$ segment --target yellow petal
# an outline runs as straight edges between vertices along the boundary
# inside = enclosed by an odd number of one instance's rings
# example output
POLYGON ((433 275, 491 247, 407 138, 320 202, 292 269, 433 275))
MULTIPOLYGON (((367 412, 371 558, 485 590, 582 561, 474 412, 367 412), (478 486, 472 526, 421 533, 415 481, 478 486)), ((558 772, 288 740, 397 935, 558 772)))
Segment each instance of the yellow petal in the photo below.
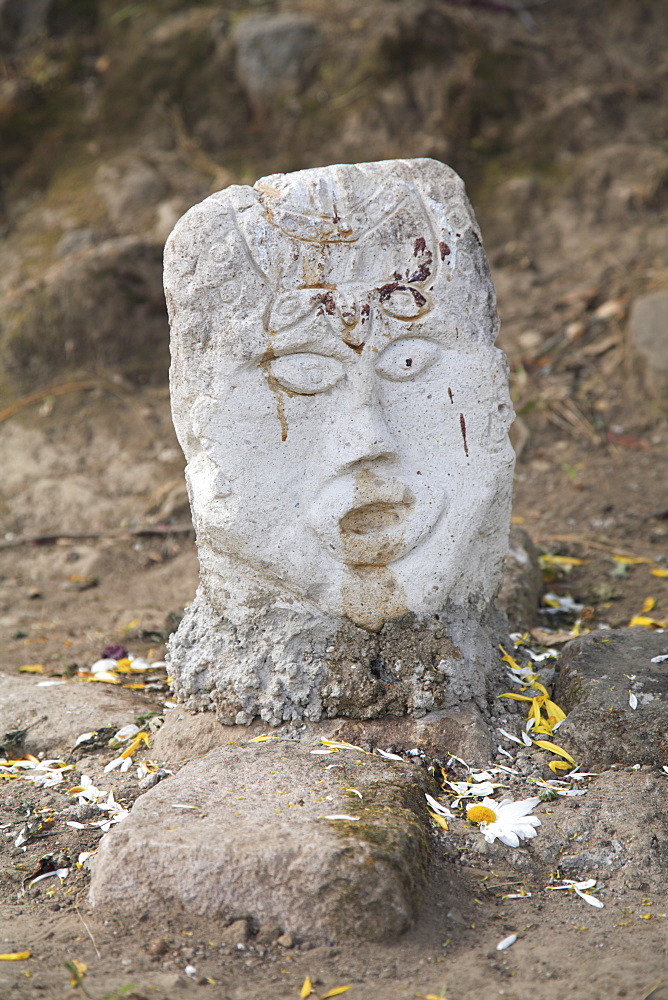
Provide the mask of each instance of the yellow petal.
POLYGON ((19 672, 44 674, 45 670, 44 665, 40 664, 30 664, 19 667, 19 672))
POLYGON ((659 568, 655 568, 650 571, 651 575, 661 578, 668 577, 668 569, 659 568))
POLYGON ((570 754, 562 748, 551 742, 543 740, 533 741, 533 742, 542 748, 548 750, 561 756, 573 766, 575 766, 576 762, 570 754))
POLYGON ((128 746, 119 756, 124 759, 125 759, 133 755, 143 742, 148 748, 150 745, 150 739, 148 733, 141 731, 128 746))
POLYGON ((512 692, 502 694, 498 696, 504 698, 509 698, 514 700, 525 701, 533 702, 535 700, 529 696, 517 694, 512 692))
POLYGON ((546 565, 567 566, 577 566, 585 564, 585 560, 573 557, 568 557, 546 554, 540 557, 541 563, 546 565))
POLYGON ((554 760, 549 762, 548 766, 552 772, 556 774, 561 771, 565 771, 570 770, 571 765, 564 761, 554 760))
POLYGON ((313 993, 313 988, 311 979, 307 976, 302 985, 300 992, 300 1000, 305 1000, 313 993))
POLYGON ((347 985, 335 988, 322 995, 319 1000, 327 1000, 332 997, 337 996, 343 993, 348 991, 351 987, 351 985, 347 985))
POLYGON ((544 706, 549 718, 555 717, 555 721, 563 721, 566 717, 566 715, 558 705, 549 699, 547 699, 544 706))
POLYGON ((634 626, 665 628, 668 627, 668 622, 657 620, 643 615, 633 616, 629 623, 629 627, 634 626))
POLYGON ((653 610, 656 605, 656 599, 652 597, 647 597, 644 601, 641 609, 640 614, 643 615, 653 610))
POLYGON ((438 824, 440 826, 447 831, 449 828, 447 822, 444 817, 439 815, 435 813, 428 809, 429 814, 438 824))
POLYGON ((27 950, 26 951, 10 953, 0 953, 0 961, 14 961, 28 959, 31 955, 31 951, 27 950))
POLYGON ((507 663, 514 669, 521 669, 519 665, 513 657, 500 645, 499 648, 502 653, 502 660, 507 663))
POLYGON ((250 743, 262 743, 272 739, 277 739, 277 737, 271 735, 265 734, 261 734, 249 740, 250 743))
POLYGON ((640 557, 627 557, 620 555, 613 555, 613 560, 619 563, 628 565, 647 564, 651 564, 654 560, 650 558, 640 557))

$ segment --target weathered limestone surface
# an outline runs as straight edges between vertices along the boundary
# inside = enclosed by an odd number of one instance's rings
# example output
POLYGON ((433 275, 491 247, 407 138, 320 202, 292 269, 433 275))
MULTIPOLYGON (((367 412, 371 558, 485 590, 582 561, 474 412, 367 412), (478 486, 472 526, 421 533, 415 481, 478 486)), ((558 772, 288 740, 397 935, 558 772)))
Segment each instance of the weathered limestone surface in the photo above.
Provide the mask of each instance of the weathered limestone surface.
POLYGON ((257 716, 274 726, 285 720, 420 714, 474 700, 484 709, 494 679, 494 648, 504 626, 492 603, 499 584, 507 542, 514 456, 506 434, 512 417, 504 355, 493 346, 498 327, 493 290, 476 223, 460 179, 446 165, 425 159, 335 166, 263 178, 252 187, 230 187, 191 209, 177 225, 165 248, 165 285, 172 331, 171 389, 174 423, 187 460, 187 478, 201 565, 201 586, 169 648, 176 691, 190 709, 215 708, 222 722, 245 724, 257 716))
POLYGON ((308 747, 270 740, 267 744, 223 747, 192 763, 139 798, 128 818, 104 836, 93 864, 90 902, 109 911, 137 913, 138 899, 142 905, 218 920, 244 915, 261 924, 277 924, 296 935, 318 942, 343 938, 390 939, 407 929, 415 918, 424 887, 430 853, 429 819, 424 796, 426 772, 406 764, 389 762, 370 755, 347 752, 325 757, 311 755, 308 747), (350 820, 325 818, 338 815, 356 817, 350 820))

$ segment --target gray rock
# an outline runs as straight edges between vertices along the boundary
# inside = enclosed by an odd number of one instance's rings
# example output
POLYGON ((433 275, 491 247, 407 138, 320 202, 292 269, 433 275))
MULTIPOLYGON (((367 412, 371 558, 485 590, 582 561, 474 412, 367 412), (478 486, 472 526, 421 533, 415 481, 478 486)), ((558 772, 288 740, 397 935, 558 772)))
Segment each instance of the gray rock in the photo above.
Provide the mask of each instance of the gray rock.
POLYGON ((307 747, 271 740, 266 743, 221 748, 185 766, 175 777, 139 797, 129 817, 103 837, 93 870, 90 900, 95 909, 113 913, 131 911, 138 897, 156 912, 163 910, 223 920, 242 913, 260 924, 279 924, 286 933, 323 942, 339 938, 392 939, 409 927, 415 918, 425 882, 430 850, 429 821, 423 794, 424 770, 348 751, 325 757, 311 755, 307 747), (325 818, 336 815, 360 817, 351 821, 325 818))
POLYGON ((33 677, 0 675, 0 739, 13 732, 28 730, 20 745, 25 751, 35 754, 44 751, 53 756, 71 750, 79 734, 109 726, 122 727, 153 704, 135 692, 100 683, 94 684, 72 681, 57 685, 44 687, 33 677))
POLYGON ((232 39, 236 49, 236 74, 256 111, 261 111, 279 98, 294 96, 306 85, 316 66, 321 44, 318 26, 311 18, 298 14, 287 13, 248 16, 233 28, 232 39))
POLYGON ((575 639, 565 646, 559 659, 554 699, 569 714, 559 730, 559 741, 587 768, 600 768, 615 764, 668 764, 668 660, 652 664, 652 658, 668 653, 668 633, 655 632, 647 628, 636 627, 592 633, 575 639), (635 711, 630 704, 631 693, 638 700, 635 711))
POLYGON ((55 249, 55 256, 59 258, 63 258, 92 246, 96 241, 96 236, 94 230, 85 227, 68 231, 60 239, 55 249))
POLYGON ((14 49, 35 42, 45 30, 47 19, 53 0, 0 0, 0 52, 10 52, 14 49))
POLYGON ((123 154, 99 166, 95 176, 96 191, 106 205, 110 217, 120 231, 136 231, 138 219, 154 216, 156 205, 167 195, 169 188, 166 182, 152 165, 140 157, 132 154, 123 154))
POLYGON ((250 936, 250 931, 248 919, 240 919, 234 921, 221 932, 219 936, 222 943, 228 944, 234 946, 247 943, 250 936))
POLYGON ((46 271, 40 281, 23 286, 0 301, 0 364, 13 381, 25 389, 71 368, 118 366, 127 375, 144 379, 155 374, 162 380, 168 365, 168 333, 162 286, 161 246, 129 235, 112 239, 63 258, 46 271))
MULTIPOLYGON (((605 880, 610 889, 631 885, 646 892, 651 884, 652 894, 658 898, 665 892, 668 875, 668 817, 665 808, 665 783, 659 778, 632 769, 608 771, 583 785, 588 791, 580 798, 559 799, 541 811, 541 827, 538 835, 531 843, 530 852, 534 859, 548 866, 552 872, 557 867, 565 877, 578 879, 592 877, 605 880)), ((514 863, 515 852, 507 852, 510 863, 514 863)), ((606 904, 610 897, 601 896, 606 904)))
POLYGON ((497 605, 507 614, 510 627, 514 629, 521 629, 533 623, 536 617, 538 605, 543 589, 543 581, 538 552, 528 532, 518 525, 510 525, 509 550, 505 559, 503 580, 501 590, 497 599, 497 605))
POLYGON ((664 402, 668 402, 668 290, 662 290, 643 295, 633 302, 630 313, 629 324, 632 344, 643 362, 643 372, 648 391, 652 396, 661 398, 664 402))

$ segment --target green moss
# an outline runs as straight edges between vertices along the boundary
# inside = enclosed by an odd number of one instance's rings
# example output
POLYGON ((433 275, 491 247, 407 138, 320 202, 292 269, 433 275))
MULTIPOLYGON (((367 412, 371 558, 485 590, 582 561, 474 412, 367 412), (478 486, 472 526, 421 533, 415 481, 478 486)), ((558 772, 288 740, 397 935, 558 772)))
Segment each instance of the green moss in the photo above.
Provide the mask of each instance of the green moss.
POLYGON ((365 788, 363 801, 351 799, 349 809, 351 815, 359 815, 359 821, 341 822, 336 825, 337 833, 347 846, 344 871, 332 910, 332 925, 340 934, 374 940, 393 937, 405 931, 416 917, 426 879, 430 856, 430 832, 422 788, 416 783, 379 781, 365 788))

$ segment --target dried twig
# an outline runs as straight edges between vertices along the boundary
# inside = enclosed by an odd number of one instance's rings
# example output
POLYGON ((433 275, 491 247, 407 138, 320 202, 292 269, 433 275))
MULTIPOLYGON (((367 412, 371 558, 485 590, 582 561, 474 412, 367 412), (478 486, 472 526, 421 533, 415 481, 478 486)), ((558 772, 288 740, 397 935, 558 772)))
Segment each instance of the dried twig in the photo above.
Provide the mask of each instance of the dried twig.
POLYGON ((95 949, 95 951, 100 961, 102 957, 94 937, 87 924, 80 912, 77 905, 75 903, 74 908, 91 940, 95 949))
POLYGON ((83 380, 81 381, 74 381, 50 387, 29 395, 18 400, 0 412, 0 423, 6 420, 30 405, 41 401, 51 396, 58 396, 73 392, 97 388, 104 388, 117 394, 118 387, 100 380, 83 380))
POLYGON ((0 542, 0 550, 18 547, 25 545, 42 545, 53 544, 60 539, 70 539, 74 540, 140 536, 155 536, 175 534, 182 534, 194 532, 193 524, 187 522, 168 525, 150 525, 128 528, 120 528, 104 530, 75 532, 71 531, 56 531, 48 534, 19 536, 0 542))

